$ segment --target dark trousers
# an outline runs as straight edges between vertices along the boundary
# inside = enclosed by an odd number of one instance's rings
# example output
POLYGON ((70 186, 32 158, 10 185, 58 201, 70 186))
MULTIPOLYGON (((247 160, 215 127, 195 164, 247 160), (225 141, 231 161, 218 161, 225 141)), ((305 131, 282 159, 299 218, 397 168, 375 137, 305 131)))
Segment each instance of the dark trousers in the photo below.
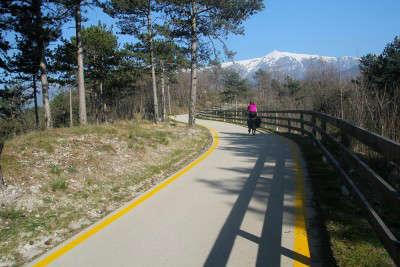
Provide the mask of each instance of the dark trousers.
POLYGON ((257 113, 255 112, 248 112, 248 118, 253 119, 257 117, 257 113))

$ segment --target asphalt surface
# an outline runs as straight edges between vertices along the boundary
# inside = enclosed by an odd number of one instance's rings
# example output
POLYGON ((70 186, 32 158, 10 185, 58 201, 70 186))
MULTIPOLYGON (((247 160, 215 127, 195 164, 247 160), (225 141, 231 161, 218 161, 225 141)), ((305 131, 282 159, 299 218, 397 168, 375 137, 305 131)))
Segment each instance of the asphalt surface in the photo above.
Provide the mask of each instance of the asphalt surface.
MULTIPOLYGON (((62 255, 52 262, 50 266, 213 266, 292 266, 297 263, 305 263, 308 259, 294 251, 295 233, 295 178, 293 146, 289 141, 275 135, 258 133, 254 136, 247 134, 247 129, 242 127, 220 122, 199 120, 198 123, 217 130, 219 145, 210 155, 182 176, 123 216, 62 255)), ((68 240, 39 259, 44 259, 69 242, 68 240)), ((185 116, 177 119, 184 120, 185 116)))

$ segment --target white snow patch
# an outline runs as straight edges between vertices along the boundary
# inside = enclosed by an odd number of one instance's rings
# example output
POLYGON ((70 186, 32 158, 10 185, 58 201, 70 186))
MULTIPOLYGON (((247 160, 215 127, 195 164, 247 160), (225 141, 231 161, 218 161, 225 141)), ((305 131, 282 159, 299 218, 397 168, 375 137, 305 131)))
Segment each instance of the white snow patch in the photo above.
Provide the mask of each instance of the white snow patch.
POLYGON ((358 58, 347 56, 336 58, 338 57, 323 56, 308 54, 285 52, 274 50, 274 51, 262 57, 230 62, 225 62, 221 64, 221 68, 231 68, 237 71, 245 78, 249 78, 251 79, 255 72, 260 69, 266 70, 270 72, 278 72, 290 75, 296 78, 302 78, 309 68, 322 68, 328 66, 344 71, 351 70, 357 67, 359 62, 358 58))

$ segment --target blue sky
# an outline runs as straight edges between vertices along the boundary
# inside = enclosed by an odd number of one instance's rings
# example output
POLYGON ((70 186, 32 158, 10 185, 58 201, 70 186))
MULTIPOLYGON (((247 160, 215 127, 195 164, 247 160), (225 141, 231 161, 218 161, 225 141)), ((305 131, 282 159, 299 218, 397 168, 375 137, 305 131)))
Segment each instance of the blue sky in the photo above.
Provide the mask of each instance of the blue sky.
MULTIPOLYGON (((333 56, 360 56, 370 53, 380 53, 388 42, 392 41, 396 35, 400 35, 400 0, 282 0, 265 0, 266 9, 257 14, 244 23, 245 35, 241 36, 229 36, 227 42, 228 47, 237 52, 235 59, 238 60, 262 56, 274 50, 333 56)), ((98 9, 87 10, 86 16, 89 18, 85 25, 95 24, 99 21, 113 26, 114 30, 118 31, 117 26, 113 20, 98 9)), ((71 24, 65 28, 65 35, 69 36, 75 32, 71 24)), ((126 36, 119 36, 120 42, 125 42, 133 39, 126 36)))

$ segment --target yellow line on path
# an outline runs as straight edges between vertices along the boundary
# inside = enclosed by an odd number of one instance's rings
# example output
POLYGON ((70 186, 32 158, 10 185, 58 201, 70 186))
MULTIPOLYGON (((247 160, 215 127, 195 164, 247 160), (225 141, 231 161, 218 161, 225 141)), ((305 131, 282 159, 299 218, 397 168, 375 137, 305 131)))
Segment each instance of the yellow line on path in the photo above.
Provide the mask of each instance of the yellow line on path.
MULTIPOLYGON (((302 255, 305 257, 310 259, 310 255, 305 219, 304 196, 304 172, 302 167, 300 163, 300 157, 299 152, 296 146, 293 142, 290 142, 292 153, 294 157, 295 171, 295 185, 296 189, 295 198, 295 216, 294 239, 294 246, 293 250, 297 253, 302 255)), ((310 266, 301 262, 294 260, 293 265, 295 267, 306 266, 310 266)))
POLYGON ((106 218, 88 230, 79 235, 75 238, 43 259, 39 261, 33 265, 34 267, 45 266, 51 263, 64 254, 86 240, 90 237, 106 227, 113 222, 123 216, 154 195, 186 173, 191 169, 202 161, 207 157, 215 150, 218 145, 218 137, 217 133, 214 129, 210 129, 213 138, 213 142, 211 146, 208 150, 195 160, 172 176, 161 183, 129 204, 129 205, 106 218))

